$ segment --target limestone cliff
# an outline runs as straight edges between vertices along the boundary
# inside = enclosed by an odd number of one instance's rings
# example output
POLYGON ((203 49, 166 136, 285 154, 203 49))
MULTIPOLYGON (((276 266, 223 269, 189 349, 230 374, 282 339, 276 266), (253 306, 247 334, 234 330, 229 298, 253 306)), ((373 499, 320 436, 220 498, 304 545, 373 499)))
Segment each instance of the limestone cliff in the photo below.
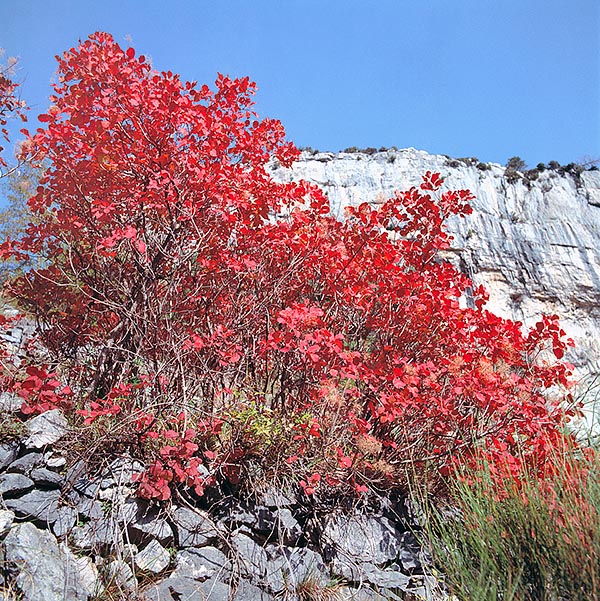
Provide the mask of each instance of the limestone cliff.
POLYGON ((574 174, 548 170, 525 177, 498 164, 482 164, 474 160, 455 160, 410 148, 373 153, 304 153, 292 170, 274 167, 274 176, 285 181, 301 178, 319 185, 327 194, 335 212, 341 213, 344 206, 365 202, 377 203, 393 194, 394 190, 404 190, 419 184, 421 175, 428 170, 442 173, 449 189, 469 189, 477 197, 472 203, 474 213, 465 219, 453 218, 447 225, 454 238, 448 257, 478 284, 484 284, 490 293, 489 308, 495 312, 530 325, 543 313, 560 315, 564 329, 578 344, 569 357, 579 368, 579 372, 600 371, 596 362, 600 361, 600 171, 586 171, 574 174))

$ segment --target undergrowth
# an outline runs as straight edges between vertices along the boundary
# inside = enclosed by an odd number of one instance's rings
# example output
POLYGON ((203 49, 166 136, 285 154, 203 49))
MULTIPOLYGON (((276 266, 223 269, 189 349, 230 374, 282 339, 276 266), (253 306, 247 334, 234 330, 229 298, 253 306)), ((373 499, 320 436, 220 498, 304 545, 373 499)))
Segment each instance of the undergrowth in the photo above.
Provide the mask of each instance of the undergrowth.
POLYGON ((446 504, 429 505, 428 538, 436 563, 443 572, 450 591, 462 601, 562 601, 597 601, 600 597, 600 456, 597 449, 569 447, 555 452, 552 467, 543 475, 522 471, 518 477, 508 474, 503 478, 496 478, 497 466, 484 462, 476 468, 462 470, 462 477, 451 484, 446 504))

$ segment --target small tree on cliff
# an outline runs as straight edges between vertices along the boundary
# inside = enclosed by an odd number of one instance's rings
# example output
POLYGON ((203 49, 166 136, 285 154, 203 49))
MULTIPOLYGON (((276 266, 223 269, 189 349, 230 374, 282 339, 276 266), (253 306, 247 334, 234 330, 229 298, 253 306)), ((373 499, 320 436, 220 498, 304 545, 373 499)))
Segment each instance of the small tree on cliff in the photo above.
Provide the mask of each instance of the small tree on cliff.
MULTIPOLYGON (((8 122, 11 117, 17 117, 26 122, 25 110, 26 106, 24 101, 19 98, 17 91, 19 85, 13 80, 16 59, 9 57, 5 64, 0 64, 0 136, 5 142, 9 142, 8 122)), ((1 155, 4 148, 0 143, 0 178, 6 175, 5 169, 7 165, 6 161, 1 155)), ((0 59, 2 56, 4 50, 0 49, 0 59)))
POLYGON ((440 191, 443 179, 427 172, 419 189, 397 194, 376 210, 365 204, 349 210, 345 221, 332 217, 324 194, 305 183, 275 183, 266 169, 272 157, 289 167, 297 154, 277 120, 258 120, 251 108, 252 82, 219 76, 215 91, 182 80, 170 72, 157 73, 130 48, 124 51, 106 33, 97 33, 59 58, 59 78, 49 111, 38 118, 47 128, 38 130, 24 143, 24 151, 51 162, 29 206, 39 217, 22 239, 3 243, 3 257, 17 259, 32 253, 43 257, 43 265, 13 280, 8 292, 36 317, 45 344, 76 381, 81 398, 87 398, 86 419, 135 413, 140 430, 166 441, 143 484, 143 495, 166 498, 173 482, 193 482, 199 495, 198 463, 220 462, 227 478, 238 479, 235 466, 254 453, 260 461, 296 465, 308 494, 317 488, 323 473, 330 484, 347 483, 362 491, 364 477, 397 484, 404 465, 432 462, 443 471, 479 448, 514 463, 533 458, 543 464, 548 440, 558 437, 563 411, 544 396, 549 387, 566 384, 567 366, 539 362, 540 351, 562 357, 565 344, 555 318, 544 318, 532 332, 523 335, 520 324, 498 318, 484 309, 485 291, 475 290, 475 308, 464 308, 459 301, 471 282, 437 255, 450 241, 442 226, 447 215, 469 213, 469 191, 440 191), (235 418, 240 416, 252 439, 234 437, 235 418), (217 436, 223 422, 230 428, 227 438, 217 436))

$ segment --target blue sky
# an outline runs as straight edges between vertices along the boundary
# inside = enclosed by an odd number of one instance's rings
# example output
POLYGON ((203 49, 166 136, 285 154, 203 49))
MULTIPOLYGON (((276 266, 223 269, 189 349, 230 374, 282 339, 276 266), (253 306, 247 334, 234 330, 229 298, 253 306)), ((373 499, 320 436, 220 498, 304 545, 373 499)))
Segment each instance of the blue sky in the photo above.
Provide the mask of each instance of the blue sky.
POLYGON ((23 81, 22 95, 33 107, 31 118, 46 109, 56 66, 54 57, 98 29, 108 31, 123 45, 151 57, 155 68, 177 72, 200 83, 212 83, 218 71, 234 76, 249 75, 258 85, 257 108, 260 115, 281 118, 289 137, 298 145, 336 151, 349 146, 408 146, 457 157, 476 156, 481 160, 505 163, 510 156, 519 155, 531 166, 554 159, 564 164, 587 157, 600 159, 600 0, 147 0, 12 0, 4 0, 0 25, 0 46, 20 59, 17 79, 23 81))

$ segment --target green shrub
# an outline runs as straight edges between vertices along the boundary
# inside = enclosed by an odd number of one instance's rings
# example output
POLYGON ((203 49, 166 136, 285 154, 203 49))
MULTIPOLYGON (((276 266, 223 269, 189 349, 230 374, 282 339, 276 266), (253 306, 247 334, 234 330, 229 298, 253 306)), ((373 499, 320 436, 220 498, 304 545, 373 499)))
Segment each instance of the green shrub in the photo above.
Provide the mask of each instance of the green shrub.
POLYGON ((481 469, 463 474, 462 481, 453 486, 450 503, 446 510, 432 510, 429 532, 434 557, 445 572, 450 589, 460 600, 479 601, 557 601, 561 600, 598 601, 600 597, 600 458, 592 448, 583 453, 568 449, 562 454, 556 454, 555 472, 542 478, 526 473, 518 480, 507 477, 499 487, 492 473, 495 468, 485 464, 481 469))
POLYGON ((511 169, 517 171, 524 171, 527 167, 526 163, 519 156, 514 156, 508 160, 506 165, 507 169, 511 169))

